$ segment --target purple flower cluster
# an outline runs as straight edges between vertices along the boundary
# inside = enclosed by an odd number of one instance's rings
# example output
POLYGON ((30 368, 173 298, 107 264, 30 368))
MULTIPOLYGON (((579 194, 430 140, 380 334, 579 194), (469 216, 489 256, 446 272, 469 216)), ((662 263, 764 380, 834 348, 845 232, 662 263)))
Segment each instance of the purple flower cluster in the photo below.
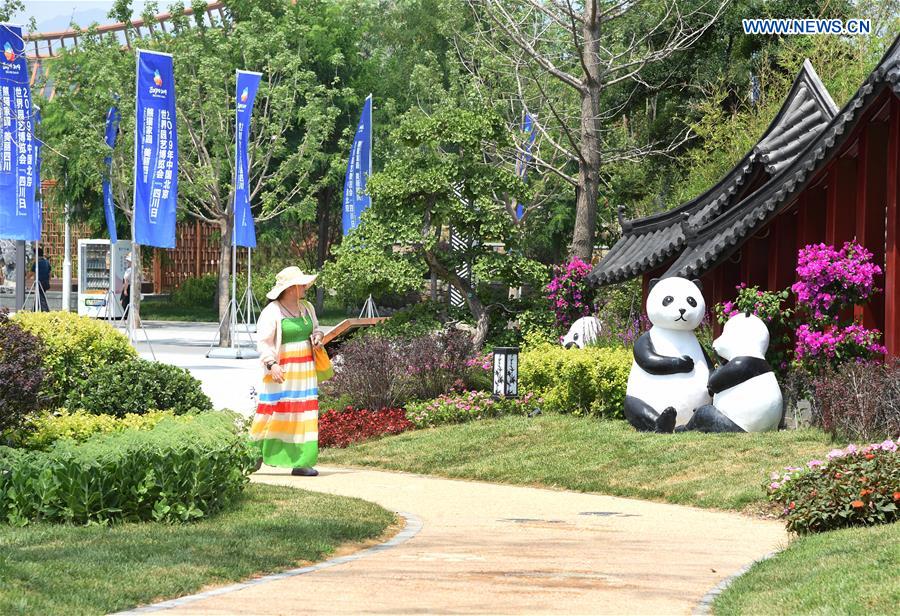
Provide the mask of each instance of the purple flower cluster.
POLYGON ((856 304, 869 298, 878 290, 875 286, 875 277, 882 273, 881 268, 872 262, 873 254, 855 241, 845 243, 841 251, 825 244, 817 244, 809 245, 799 251, 796 272, 799 280, 792 286, 792 291, 797 295, 798 301, 811 309, 816 319, 822 319, 834 315, 840 308, 856 304))
POLYGON ((834 325, 826 326, 823 330, 816 329, 807 324, 801 324, 796 331, 795 359, 799 360, 810 359, 826 359, 830 360, 854 358, 860 360, 887 353, 886 348, 878 343, 882 333, 875 329, 869 330, 858 324, 852 324, 843 328, 834 325))
POLYGON ((493 353, 491 352, 482 355, 477 355, 466 360, 465 365, 469 368, 479 368, 488 371, 492 370, 493 364, 493 353))
POLYGON ((590 264, 577 257, 564 266, 559 266, 554 269, 554 277, 546 287, 548 298, 555 314, 557 326, 566 330, 576 319, 594 314, 594 290, 587 284, 585 279, 592 269, 590 264))

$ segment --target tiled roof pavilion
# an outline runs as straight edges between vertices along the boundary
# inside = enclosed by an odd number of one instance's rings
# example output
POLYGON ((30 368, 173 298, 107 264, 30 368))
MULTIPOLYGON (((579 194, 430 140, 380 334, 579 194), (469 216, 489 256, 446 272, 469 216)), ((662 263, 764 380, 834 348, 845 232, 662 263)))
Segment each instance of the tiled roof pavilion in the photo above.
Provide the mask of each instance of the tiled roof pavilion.
POLYGON ((591 272, 590 281, 599 286, 642 276, 645 295, 650 276, 680 276, 702 279, 708 306, 734 297, 737 283, 778 291, 794 283, 798 249, 812 243, 836 244, 855 239, 873 253, 874 261, 882 267, 885 276, 878 283, 884 290, 865 305, 854 308, 854 316, 867 327, 880 329, 890 354, 900 355, 900 40, 899 36, 851 99, 838 111, 809 63, 804 63, 782 108, 758 143, 723 179, 704 194, 668 212, 626 222, 620 215, 623 236, 591 272))

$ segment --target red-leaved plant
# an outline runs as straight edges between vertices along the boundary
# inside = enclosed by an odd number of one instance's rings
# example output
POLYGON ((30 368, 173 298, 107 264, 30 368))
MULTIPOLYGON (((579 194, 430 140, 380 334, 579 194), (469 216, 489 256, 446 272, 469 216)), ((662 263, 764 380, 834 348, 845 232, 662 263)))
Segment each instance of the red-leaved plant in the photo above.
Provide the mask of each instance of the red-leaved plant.
POLYGON ((328 410, 320 414, 318 426, 319 446, 323 448, 333 447, 342 448, 356 442, 383 435, 398 434, 410 429, 414 426, 406 417, 405 410, 397 408, 385 409, 375 411, 348 407, 344 411, 328 410))

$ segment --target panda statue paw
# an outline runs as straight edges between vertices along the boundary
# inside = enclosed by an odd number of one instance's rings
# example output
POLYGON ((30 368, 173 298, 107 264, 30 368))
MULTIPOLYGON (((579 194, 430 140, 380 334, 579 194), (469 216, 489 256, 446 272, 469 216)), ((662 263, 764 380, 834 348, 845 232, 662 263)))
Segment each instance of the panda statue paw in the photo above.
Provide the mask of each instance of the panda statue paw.
POLYGON ((673 433, 677 418, 677 412, 675 408, 670 406, 661 412, 656 420, 656 425, 655 432, 660 433, 673 433))

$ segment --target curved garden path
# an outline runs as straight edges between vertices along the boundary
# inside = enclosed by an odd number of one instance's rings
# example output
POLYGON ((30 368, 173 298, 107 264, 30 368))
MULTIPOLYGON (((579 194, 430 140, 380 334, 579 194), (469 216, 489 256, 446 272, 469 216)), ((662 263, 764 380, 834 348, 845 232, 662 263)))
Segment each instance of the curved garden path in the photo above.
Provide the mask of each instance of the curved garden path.
POLYGON ((171 611, 183 614, 489 614, 558 613, 585 614, 690 613, 713 586, 754 560, 786 545, 787 537, 781 522, 758 520, 736 514, 592 494, 454 480, 352 468, 321 467, 318 478, 294 478, 279 469, 264 467, 253 480, 366 499, 392 510, 411 512, 424 524, 417 536, 395 547, 322 570, 257 585, 183 605, 171 611))

